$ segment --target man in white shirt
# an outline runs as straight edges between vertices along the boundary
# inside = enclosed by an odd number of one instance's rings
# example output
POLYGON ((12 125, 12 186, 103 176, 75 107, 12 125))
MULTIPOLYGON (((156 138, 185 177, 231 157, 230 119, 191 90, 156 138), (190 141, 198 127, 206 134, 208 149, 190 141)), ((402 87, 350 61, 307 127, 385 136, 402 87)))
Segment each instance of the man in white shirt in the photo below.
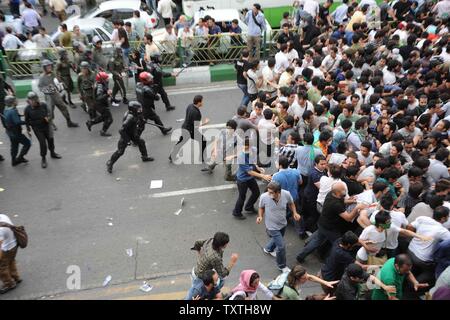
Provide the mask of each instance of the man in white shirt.
MULTIPOLYGON (((9 227, 0 227, 0 279, 2 283, 3 281, 3 286, 0 290, 0 294, 6 293, 8 291, 14 289, 21 280, 18 273, 15 260, 17 252, 18 246, 16 238, 13 232, 9 227)), ((3 214, 0 214, 0 224, 5 223, 9 225, 13 224, 9 217, 3 214)))
POLYGON ((2 44, 3 48, 6 50, 15 50, 19 48, 20 47, 24 47, 24 44, 20 40, 19 38, 12 34, 12 28, 10 27, 6 27, 6 34, 3 39, 2 44))
POLYGON ((263 165, 270 165, 270 161, 272 157, 272 146, 275 139, 275 135, 277 131, 276 125, 272 122, 273 113, 271 109, 266 109, 263 111, 264 119, 259 120, 258 126, 259 138, 261 142, 260 147, 260 153, 261 157, 260 160, 263 165))
POLYGON ((275 61, 276 61, 274 70, 277 74, 281 75, 289 66, 289 61, 287 56, 288 48, 287 44, 282 44, 280 48, 280 50, 275 56, 275 61))
POLYGON ((132 25, 134 30, 135 30, 138 35, 140 39, 144 39, 143 38, 145 34, 148 30, 145 20, 140 17, 140 12, 139 10, 135 10, 133 14, 132 25))
POLYGON ((272 57, 271 56, 268 60, 267 65, 263 68, 262 73, 264 81, 262 89, 264 91, 271 94, 275 92, 278 88, 277 81, 277 75, 275 71, 276 60, 272 57))
POLYGON ((175 53, 177 44, 177 37, 175 34, 174 29, 172 25, 166 25, 164 34, 162 39, 161 44, 168 53, 175 53))
POLYGON ((414 239, 409 243, 408 252, 413 262, 413 273, 419 282, 424 283, 433 281, 434 277, 434 272, 433 255, 435 246, 438 242, 450 239, 450 231, 442 225, 447 222, 449 217, 449 209, 443 206, 440 206, 435 209, 433 213, 433 218, 423 216, 419 217, 412 223, 409 229, 413 229, 415 232, 425 236, 431 237, 434 240, 426 241, 422 241, 418 239, 414 239))
POLYGON ((173 23, 172 22, 173 18, 173 14, 172 10, 176 8, 176 4, 171 0, 160 0, 158 4, 157 11, 160 13, 164 20, 165 25, 173 23))
POLYGON ((335 71, 338 67, 341 59, 340 55, 336 54, 338 53, 338 49, 336 47, 332 47, 329 54, 324 58, 322 62, 321 67, 322 72, 327 73, 331 73, 335 71))
POLYGON ((303 10, 307 12, 309 14, 315 19, 316 19, 319 13, 319 5, 318 1, 312 0, 304 0, 303 3, 303 10))

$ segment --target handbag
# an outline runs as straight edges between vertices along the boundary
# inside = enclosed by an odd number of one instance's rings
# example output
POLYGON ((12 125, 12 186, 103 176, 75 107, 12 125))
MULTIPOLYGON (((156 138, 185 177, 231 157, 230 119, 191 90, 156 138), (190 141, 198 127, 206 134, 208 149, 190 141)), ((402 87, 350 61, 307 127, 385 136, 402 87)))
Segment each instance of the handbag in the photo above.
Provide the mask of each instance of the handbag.
POLYGON ((26 231, 24 226, 16 226, 1 222, 0 223, 0 227, 3 227, 10 228, 14 234, 16 238, 17 243, 20 248, 26 248, 28 243, 28 235, 26 231))

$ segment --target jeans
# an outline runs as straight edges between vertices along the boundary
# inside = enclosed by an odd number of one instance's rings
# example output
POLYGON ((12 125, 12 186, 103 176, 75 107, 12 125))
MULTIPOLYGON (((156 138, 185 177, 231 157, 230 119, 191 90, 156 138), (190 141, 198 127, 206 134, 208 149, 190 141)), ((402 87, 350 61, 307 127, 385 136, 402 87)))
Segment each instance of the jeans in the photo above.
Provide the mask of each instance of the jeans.
POLYGON ((250 101, 250 98, 247 89, 247 85, 242 84, 238 84, 238 86, 244 94, 243 98, 242 99, 240 104, 241 106, 245 106, 247 107, 250 101))
POLYGON ((31 146, 31 142, 24 134, 20 133, 18 134, 10 133, 7 131, 9 138, 10 136, 11 145, 11 149, 10 149, 12 161, 16 159, 19 151, 19 145, 22 144, 23 146, 19 157, 22 157, 26 155, 29 150, 31 146))
POLYGON ((328 241, 328 242, 332 243, 342 235, 338 232, 324 229, 319 226, 317 231, 314 232, 310 239, 308 243, 297 256, 297 261, 302 261, 312 252, 320 247, 328 241))
POLYGON ((238 193, 239 193, 238 198, 233 211, 233 215, 239 216, 242 215, 242 211, 246 199, 247 189, 251 189, 251 195, 247 202, 245 206, 245 211, 250 211, 254 210, 254 206, 260 196, 260 192, 259 187, 255 179, 253 178, 247 181, 237 181, 238 193))
POLYGON ((266 230, 270 238, 269 242, 265 245, 265 250, 269 252, 273 252, 276 248, 276 259, 277 265, 279 269, 286 267, 286 249, 284 240, 284 236, 286 228, 286 227, 280 230, 266 230))

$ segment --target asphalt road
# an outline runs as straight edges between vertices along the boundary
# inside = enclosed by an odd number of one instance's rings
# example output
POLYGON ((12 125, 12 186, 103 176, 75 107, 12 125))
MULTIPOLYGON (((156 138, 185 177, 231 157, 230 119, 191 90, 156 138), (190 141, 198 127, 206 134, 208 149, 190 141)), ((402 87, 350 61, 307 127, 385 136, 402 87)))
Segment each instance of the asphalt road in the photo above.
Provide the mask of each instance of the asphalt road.
MULTIPOLYGON (((60 112, 56 110, 56 123, 59 128, 55 135, 56 151, 64 157, 60 160, 49 159, 48 169, 41 169, 36 137, 28 156, 30 163, 16 167, 10 165, 9 140, 3 130, 0 135, 0 152, 7 160, 0 164, 0 187, 5 189, 0 195, 1 210, 12 218, 15 224, 25 225, 30 237, 29 247, 18 253, 18 267, 24 281, 16 290, 0 297, 0 299, 17 299, 36 298, 68 292, 66 271, 70 265, 80 266, 81 274, 81 289, 101 287, 106 276, 112 275, 111 284, 126 284, 142 278, 162 279, 178 276, 185 280, 168 291, 175 292, 187 291, 189 274, 197 256, 190 249, 196 239, 211 237, 217 231, 227 232, 232 240, 224 255, 227 262, 232 251, 239 253, 240 257, 227 285, 231 286, 237 283, 240 271, 249 268, 257 270, 267 282, 278 274, 274 259, 263 254, 261 248, 267 239, 263 225, 256 225, 254 216, 242 222, 233 219, 231 215, 237 193, 223 185, 234 185, 223 180, 223 168, 218 168, 212 176, 199 171, 202 165, 170 165, 167 159, 168 153, 177 137, 163 136, 156 128, 148 126, 143 135, 150 155, 155 158, 155 162, 143 163, 137 148, 129 147, 116 164, 112 175, 106 173, 105 164, 116 147, 121 120, 126 109, 123 105, 113 109, 114 122, 110 130, 114 135, 109 138, 100 137, 98 125, 90 133, 84 125, 87 115, 79 108, 70 111, 74 121, 80 123, 80 128, 68 129, 60 112), (187 190, 221 185, 220 190, 182 195, 187 190), (150 190, 150 180, 163 180, 163 188, 150 190), (154 194, 181 190, 180 195, 156 198, 154 194), (179 216, 174 214, 180 207, 180 200, 184 197, 186 202, 179 216), (125 252, 132 247, 135 255, 131 258, 125 252)), ((211 124, 224 123, 233 115, 242 95, 231 83, 224 83, 203 92, 205 106, 201 113, 211 119, 211 124)), ((178 109, 167 113, 160 101, 157 105, 157 110, 165 124, 178 128, 182 125, 175 120, 185 117, 185 108, 199 89, 177 88, 170 91, 169 98, 178 109)), ((296 255, 303 245, 290 226, 286 235, 287 241, 288 265, 294 265, 296 255)), ((313 275, 318 271, 318 261, 313 256, 304 264, 313 275)))

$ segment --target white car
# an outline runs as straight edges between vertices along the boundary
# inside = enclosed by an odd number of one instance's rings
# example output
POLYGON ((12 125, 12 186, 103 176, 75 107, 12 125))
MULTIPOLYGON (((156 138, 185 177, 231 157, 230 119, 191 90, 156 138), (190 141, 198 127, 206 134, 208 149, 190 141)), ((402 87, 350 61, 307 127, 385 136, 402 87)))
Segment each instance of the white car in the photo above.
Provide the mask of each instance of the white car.
POLYGON ((137 10, 140 11, 140 17, 145 20, 149 29, 155 28, 158 24, 158 16, 155 10, 143 7, 141 0, 113 0, 111 1, 107 1, 101 2, 99 6, 94 8, 80 16, 76 14, 69 17, 64 23, 69 23, 73 20, 82 18, 86 19, 91 18, 103 18, 112 22, 116 20, 122 20, 125 22, 131 21, 133 16, 133 12, 137 10))
MULTIPOLYGON (((65 22, 67 25, 69 31, 72 30, 75 25, 77 25, 80 27, 80 31, 87 36, 89 42, 91 43, 94 36, 97 36, 105 42, 111 41, 112 35, 114 29, 111 22, 103 18, 87 18, 85 19, 81 18, 76 19, 72 19, 65 22)), ((58 47, 59 44, 59 37, 61 33, 59 27, 51 36, 51 38, 58 47)))

